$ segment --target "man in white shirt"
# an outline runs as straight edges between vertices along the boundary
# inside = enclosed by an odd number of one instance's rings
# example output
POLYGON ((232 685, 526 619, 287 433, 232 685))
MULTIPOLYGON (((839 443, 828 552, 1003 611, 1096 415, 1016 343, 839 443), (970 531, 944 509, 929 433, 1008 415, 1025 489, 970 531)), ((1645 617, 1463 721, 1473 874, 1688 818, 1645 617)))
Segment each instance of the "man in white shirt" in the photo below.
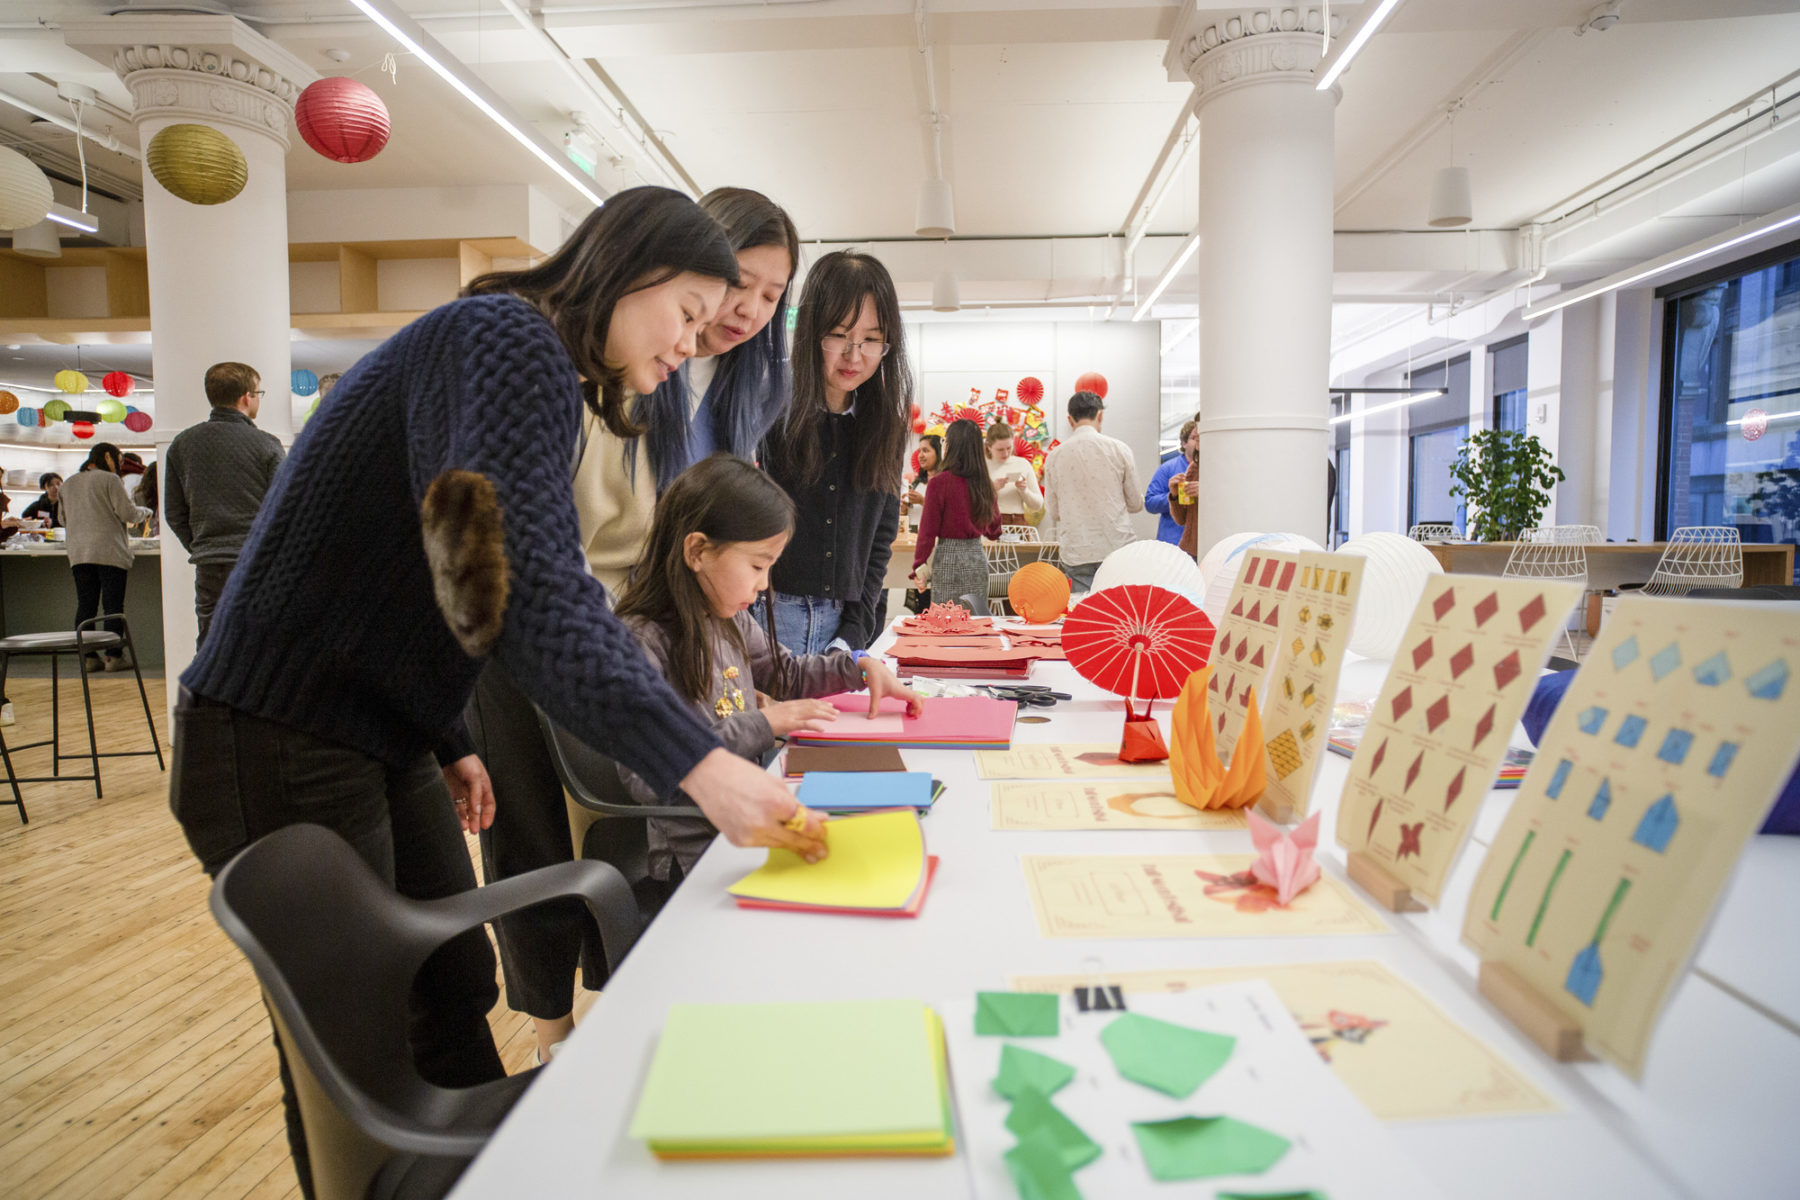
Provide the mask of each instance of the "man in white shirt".
POLYGON ((1072 432, 1046 459, 1044 477, 1047 519, 1059 544, 1062 561, 1078 590, 1089 589, 1100 563, 1110 552, 1137 540, 1128 517, 1144 508, 1143 489, 1139 482, 1132 453, 1124 443, 1101 433, 1105 406, 1097 393, 1077 391, 1067 404, 1067 416, 1072 432))

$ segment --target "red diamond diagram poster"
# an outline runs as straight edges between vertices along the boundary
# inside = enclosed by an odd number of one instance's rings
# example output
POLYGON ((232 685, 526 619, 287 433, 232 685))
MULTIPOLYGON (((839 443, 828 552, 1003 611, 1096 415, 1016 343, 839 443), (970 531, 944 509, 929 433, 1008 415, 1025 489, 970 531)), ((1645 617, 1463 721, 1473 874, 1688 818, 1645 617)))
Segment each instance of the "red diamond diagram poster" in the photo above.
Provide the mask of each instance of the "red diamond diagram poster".
POLYGON ((1273 661, 1284 630, 1292 627, 1294 606, 1288 602, 1296 580, 1299 564, 1298 553, 1246 550, 1212 652, 1213 669, 1208 688, 1209 709, 1214 716, 1218 760, 1228 764, 1245 721, 1248 701, 1252 688, 1260 699, 1264 694, 1268 665, 1273 661))

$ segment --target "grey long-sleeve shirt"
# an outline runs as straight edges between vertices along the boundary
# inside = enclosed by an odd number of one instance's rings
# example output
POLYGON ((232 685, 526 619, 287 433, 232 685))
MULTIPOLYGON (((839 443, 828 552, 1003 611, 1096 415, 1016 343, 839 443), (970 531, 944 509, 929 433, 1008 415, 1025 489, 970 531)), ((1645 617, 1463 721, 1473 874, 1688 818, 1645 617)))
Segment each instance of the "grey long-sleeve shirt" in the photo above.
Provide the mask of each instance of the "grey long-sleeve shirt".
POLYGON ((207 421, 182 431, 172 441, 163 459, 163 519, 188 551, 192 563, 235 563, 284 455, 279 439, 257 428, 248 416, 234 409, 213 408, 207 421))
POLYGON ((134 504, 121 477, 96 467, 75 475, 64 483, 59 495, 60 520, 66 528, 67 553, 71 566, 94 564, 129 569, 134 560, 129 541, 128 527, 141 523, 151 515, 151 510, 134 504))

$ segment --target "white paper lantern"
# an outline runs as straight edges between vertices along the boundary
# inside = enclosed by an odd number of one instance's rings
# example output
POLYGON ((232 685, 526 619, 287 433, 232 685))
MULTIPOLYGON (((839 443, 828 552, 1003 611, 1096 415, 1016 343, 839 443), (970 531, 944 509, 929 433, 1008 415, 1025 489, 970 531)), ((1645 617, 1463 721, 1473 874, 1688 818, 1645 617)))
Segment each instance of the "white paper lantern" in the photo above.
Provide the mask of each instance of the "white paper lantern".
POLYGON ((1109 587, 1125 585, 1151 585, 1163 588, 1187 599, 1198 606, 1203 599, 1204 591, 1197 563, 1175 545, 1155 540, 1134 542, 1110 553, 1097 569, 1090 592, 1098 592, 1109 587))
POLYGON ((1289 552, 1305 550, 1319 551, 1324 549, 1311 539, 1301 535, 1289 533, 1245 533, 1230 536, 1215 545, 1207 554, 1201 565, 1202 576, 1205 581, 1203 609, 1217 625, 1223 618, 1244 554, 1253 549, 1289 552))
POLYGON ((53 202, 53 195, 50 182, 41 169, 20 153, 0 145, 0 228, 11 230, 32 226, 44 220, 53 202))
POLYGON ((1361 555, 1368 560, 1348 644, 1350 651, 1363 657, 1391 660, 1398 651, 1407 626, 1430 577, 1443 571, 1435 557, 1418 542, 1396 533, 1376 531, 1350 540, 1340 548, 1339 553, 1361 555))

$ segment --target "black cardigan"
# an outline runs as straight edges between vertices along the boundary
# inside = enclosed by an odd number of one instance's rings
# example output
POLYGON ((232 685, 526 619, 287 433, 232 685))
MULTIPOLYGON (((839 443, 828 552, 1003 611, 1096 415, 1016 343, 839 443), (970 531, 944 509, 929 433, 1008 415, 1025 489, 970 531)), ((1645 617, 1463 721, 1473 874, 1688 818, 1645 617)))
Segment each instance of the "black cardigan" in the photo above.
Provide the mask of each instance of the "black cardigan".
POLYGON ((838 635, 854 649, 865 649, 880 634, 876 616, 899 519, 899 495, 893 491, 862 491, 851 486, 855 413, 825 414, 821 426, 823 467, 817 480, 800 482, 780 456, 764 452, 761 458, 769 472, 795 502, 797 513, 794 535, 770 575, 773 591, 843 602, 838 635))

